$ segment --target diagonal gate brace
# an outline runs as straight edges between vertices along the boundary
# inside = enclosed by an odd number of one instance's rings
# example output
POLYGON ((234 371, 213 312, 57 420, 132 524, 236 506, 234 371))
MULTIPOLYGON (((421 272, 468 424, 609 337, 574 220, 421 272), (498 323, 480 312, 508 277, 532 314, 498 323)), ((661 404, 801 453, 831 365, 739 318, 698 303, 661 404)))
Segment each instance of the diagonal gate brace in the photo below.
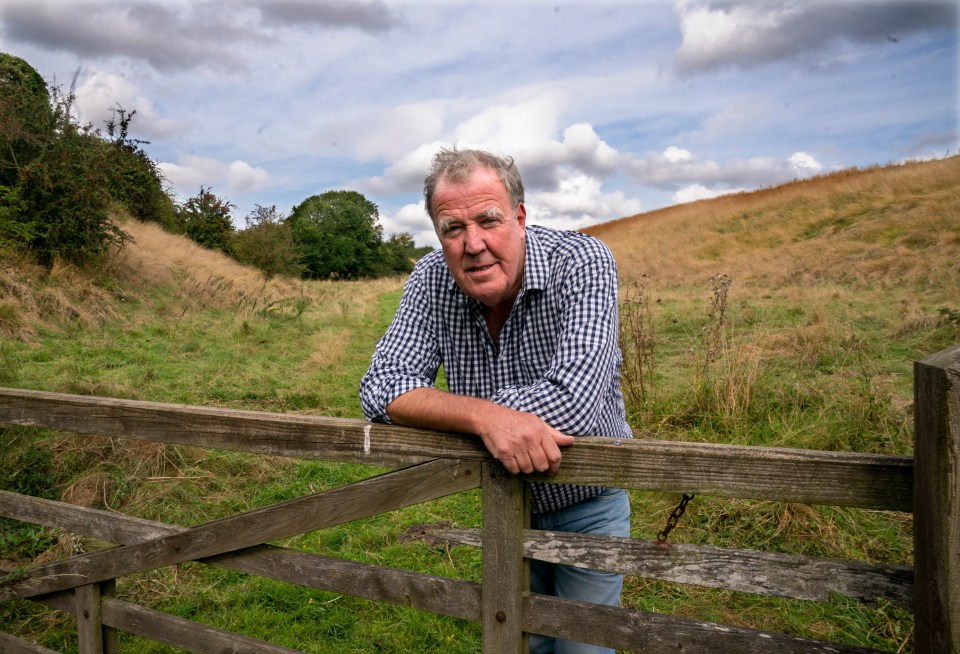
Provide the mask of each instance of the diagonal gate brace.
POLYGON ((181 532, 142 542, 80 556, 10 575, 0 581, 0 601, 22 598, 63 590, 175 564, 234 551, 393 510, 479 487, 481 478, 479 462, 437 459, 432 461, 391 472, 327 491, 290 500, 200 525, 181 532))

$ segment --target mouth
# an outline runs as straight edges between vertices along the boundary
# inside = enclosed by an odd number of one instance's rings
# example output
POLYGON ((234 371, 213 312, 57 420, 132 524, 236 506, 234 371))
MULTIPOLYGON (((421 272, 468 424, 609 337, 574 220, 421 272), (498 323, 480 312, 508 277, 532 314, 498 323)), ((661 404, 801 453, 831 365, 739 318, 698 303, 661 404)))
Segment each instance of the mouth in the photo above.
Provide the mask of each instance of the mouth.
POLYGON ((474 266, 466 269, 465 272, 470 275, 479 275, 487 272, 493 269, 496 264, 486 264, 488 265, 474 266))

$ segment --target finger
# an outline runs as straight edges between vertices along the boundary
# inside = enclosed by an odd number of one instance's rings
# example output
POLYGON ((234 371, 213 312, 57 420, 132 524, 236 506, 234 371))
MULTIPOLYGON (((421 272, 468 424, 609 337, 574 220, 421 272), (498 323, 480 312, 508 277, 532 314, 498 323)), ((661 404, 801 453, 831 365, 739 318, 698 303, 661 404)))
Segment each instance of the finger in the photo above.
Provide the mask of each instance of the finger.
POLYGON ((535 465, 529 453, 525 451, 517 454, 516 459, 519 470, 525 474, 532 473, 535 469, 535 465))
POLYGON ((509 457, 501 460, 501 462, 510 474, 517 475, 520 471, 516 457, 509 457))
POLYGON ((538 446, 536 450, 532 451, 531 460, 536 471, 541 473, 546 472, 552 467, 551 458, 545 444, 550 443, 549 439, 545 439, 543 447, 538 446))
POLYGON ((556 443, 552 439, 544 438, 542 445, 543 452, 546 462, 546 466, 539 471, 546 472, 551 475, 555 474, 559 468, 562 457, 562 453, 556 443))

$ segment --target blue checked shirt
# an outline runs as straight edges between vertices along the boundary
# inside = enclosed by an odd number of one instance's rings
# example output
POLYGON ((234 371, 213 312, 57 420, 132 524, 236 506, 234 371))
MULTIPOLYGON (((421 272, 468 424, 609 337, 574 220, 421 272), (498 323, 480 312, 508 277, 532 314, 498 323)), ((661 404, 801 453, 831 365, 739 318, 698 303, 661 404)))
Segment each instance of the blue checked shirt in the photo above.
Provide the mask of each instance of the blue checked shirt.
MULTIPOLYGON (((448 270, 441 251, 434 251, 419 261, 410 276, 394 321, 378 344, 369 369, 361 382, 361 404, 367 419, 390 423, 385 408, 397 397, 416 388, 433 386, 441 364, 451 393, 485 398, 504 406, 536 415, 564 434, 630 438, 619 381, 622 358, 618 345, 617 269, 612 254, 601 241, 583 234, 527 225, 524 280, 512 312, 501 330, 498 345, 493 342, 486 328, 481 304, 463 294, 448 270)), ((540 513, 558 510, 599 494, 602 487, 536 483, 532 487, 532 511, 540 513)))

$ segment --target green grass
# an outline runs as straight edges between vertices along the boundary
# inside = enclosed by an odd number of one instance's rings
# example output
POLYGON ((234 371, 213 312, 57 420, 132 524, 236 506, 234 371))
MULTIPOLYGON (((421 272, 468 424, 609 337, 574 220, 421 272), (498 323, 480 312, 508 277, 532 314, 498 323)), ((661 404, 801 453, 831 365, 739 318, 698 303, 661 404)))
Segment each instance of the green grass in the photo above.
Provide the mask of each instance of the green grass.
MULTIPOLYGON (((655 330, 653 383, 642 406, 629 406, 631 423, 643 436, 667 439, 910 455, 912 444, 912 362, 960 340, 957 299, 948 292, 888 288, 760 289, 738 286, 734 278, 717 358, 704 365, 709 327, 710 286, 665 289, 650 313, 655 330), (742 374, 755 365, 752 379, 742 374)), ((188 307, 163 292, 118 306, 119 319, 99 326, 41 330, 34 343, 0 342, 3 383, 9 386, 160 401, 360 418, 357 384, 400 299, 400 285, 342 284, 318 288, 308 305, 267 312, 188 307)), ((3 430, 3 462, 21 470, 27 461, 53 461, 31 482, 32 491, 175 524, 192 525, 362 479, 381 470, 369 467, 173 447, 20 428, 3 430)), ((480 647, 479 627, 472 623, 275 582, 194 563, 123 578, 119 596, 191 619, 310 652, 476 652, 480 647)), ((673 541, 906 565, 912 564, 912 521, 906 514, 697 496, 669 538, 673 541)), ((627 607, 896 651, 910 651, 911 615, 884 603, 871 607, 836 597, 825 603, 777 599, 628 578, 623 599, 627 607)), ((480 519, 480 495, 472 492, 288 539, 282 545, 355 560, 479 582, 480 552, 466 547, 435 547, 403 537, 415 525, 440 523, 476 528, 480 519)), ((67 653, 76 651, 74 621, 23 601, 0 604, 0 628, 67 653)), ((679 496, 632 491, 634 538, 655 539, 679 496)), ((171 649, 124 634, 121 646, 146 654, 171 649)), ((57 534, 17 531, 19 539, 37 538, 42 550, 57 534)), ((10 560, 18 548, 10 542, 0 550, 10 560)))

